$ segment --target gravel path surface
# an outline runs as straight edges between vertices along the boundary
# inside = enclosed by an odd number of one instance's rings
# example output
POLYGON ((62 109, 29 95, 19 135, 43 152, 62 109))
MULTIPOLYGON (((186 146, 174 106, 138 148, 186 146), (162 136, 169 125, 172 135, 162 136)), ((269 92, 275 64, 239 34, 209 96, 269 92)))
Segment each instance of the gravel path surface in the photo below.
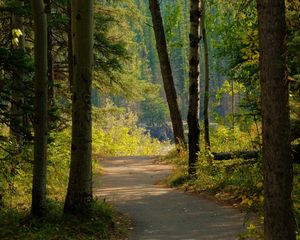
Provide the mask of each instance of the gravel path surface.
POLYGON ((237 234, 243 231, 243 215, 236 209, 229 207, 222 206, 212 201, 190 194, 177 190, 164 187, 158 182, 165 178, 170 172, 170 166, 155 163, 154 158, 148 157, 119 157, 115 158, 108 158, 100 162, 104 169, 104 176, 95 178, 94 189, 94 193, 99 196, 114 204, 121 213, 128 214, 132 220, 133 218, 134 228, 130 237, 131 240, 232 240, 237 239, 237 234))

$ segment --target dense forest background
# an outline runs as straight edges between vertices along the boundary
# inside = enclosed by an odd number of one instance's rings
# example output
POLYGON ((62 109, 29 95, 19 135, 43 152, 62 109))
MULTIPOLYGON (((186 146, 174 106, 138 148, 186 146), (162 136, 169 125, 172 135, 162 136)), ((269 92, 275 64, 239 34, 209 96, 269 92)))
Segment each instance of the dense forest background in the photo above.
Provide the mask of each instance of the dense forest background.
MULTIPOLYGON (((131 110, 138 115, 138 122, 143 126, 161 126, 169 122, 169 118, 162 83, 160 70, 151 18, 147 1, 128 1, 120 2, 108 1, 104 3, 97 3, 95 47, 96 54, 95 65, 95 78, 93 84, 92 104, 96 107, 105 107, 108 101, 117 107, 123 107, 131 110)), ((234 126, 236 121, 247 127, 260 118, 258 62, 259 58, 258 47, 258 35, 256 6, 254 1, 227 3, 215 1, 208 1, 206 8, 206 21, 209 55, 210 89, 209 93, 210 101, 210 121, 214 123, 221 122, 228 126, 234 126)), ((12 81, 2 81, 3 89, 8 89, 27 98, 29 104, 32 88, 30 84, 30 77, 33 71, 32 50, 32 22, 29 3, 25 1, 24 5, 16 6, 14 1, 3 1, 2 6, 2 22, 1 57, 2 79, 8 79, 12 72, 18 69, 26 80, 20 84, 15 81, 15 88, 21 89, 11 89, 12 81), (23 28, 18 28, 21 23, 23 28)), ((188 36, 189 32, 188 1, 176 1, 168 2, 162 1, 161 7, 173 74, 183 119, 187 118, 188 100, 188 36)), ((51 4, 51 12, 48 16, 51 46, 51 57, 49 74, 51 78, 49 90, 52 114, 59 116, 59 111, 68 112, 68 94, 71 83, 68 79, 68 14, 67 3, 63 1, 56 1, 51 4)), ((289 33, 288 39, 289 53, 289 74, 291 83, 293 112, 292 116, 295 120, 299 117, 296 109, 297 95, 297 84, 299 72, 299 56, 298 3, 291 1, 287 1, 287 21, 289 33)), ((2 122, 8 124, 9 118, 14 116, 4 104, 2 122)), ((201 82, 201 116, 203 116, 204 81, 201 82)), ((64 122, 62 117, 57 123, 54 115, 55 127, 63 127, 64 122)), ((203 63, 201 65, 200 78, 204 79, 203 63)), ((3 100, 13 100, 9 96, 2 94, 3 100)), ((31 107, 24 104, 28 114, 31 107)))
MULTIPOLYGON (((175 185, 188 182, 200 190, 207 189, 223 198, 230 196, 248 208, 262 211, 263 198, 261 164, 259 158, 262 145, 262 124, 261 89, 259 71, 259 37, 258 18, 256 1, 246 0, 229 1, 210 0, 205 2, 205 25, 201 25, 200 58, 200 143, 201 153, 198 157, 200 173, 196 180, 187 181, 187 152, 183 149, 176 151, 175 162, 179 171, 175 173, 170 182, 175 185), (210 133, 209 148, 204 137, 204 119, 208 119, 207 126, 210 133), (234 160, 225 164, 211 163, 216 155, 222 160, 229 158, 234 160), (204 39, 203 28, 207 31, 204 39), (250 158, 249 162, 243 158, 250 158)), ((173 130, 164 88, 152 19, 148 0, 96 1, 94 8, 94 70, 91 99, 92 109, 92 137, 93 161, 96 163, 99 157, 129 155, 163 155, 171 149, 174 142, 173 130)), ((26 210, 31 203, 34 147, 34 125, 39 121, 35 115, 35 103, 34 28, 31 2, 26 0, 0 0, 0 209, 14 208, 26 210)), ((71 149, 72 105, 72 93, 74 85, 74 65, 71 22, 71 3, 67 0, 46 0, 47 29, 48 125, 48 133, 47 194, 50 201, 63 201, 66 196, 71 149)), ((190 0, 175 0, 173 1, 160 1, 160 6, 176 92, 186 137, 188 131, 187 120, 189 105, 189 68, 190 0)), ((286 0, 287 45, 287 58, 291 127, 291 141, 295 163, 299 161, 300 129, 300 5, 298 0, 286 0)), ((295 196, 299 196, 299 165, 295 169, 295 196)), ((296 221, 300 220, 300 201, 295 197, 294 201, 296 221)), ((252 224, 249 231, 257 233, 252 224)), ((95 173, 99 166, 94 164, 95 173)))

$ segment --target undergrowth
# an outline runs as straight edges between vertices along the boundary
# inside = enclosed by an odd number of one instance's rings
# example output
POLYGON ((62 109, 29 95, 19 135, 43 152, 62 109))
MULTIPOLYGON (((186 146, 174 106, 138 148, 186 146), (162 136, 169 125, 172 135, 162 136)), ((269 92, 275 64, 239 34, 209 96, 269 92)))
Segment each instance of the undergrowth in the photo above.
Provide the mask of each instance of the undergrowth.
POLYGON ((128 222, 122 217, 109 205, 104 202, 96 201, 92 204, 91 211, 80 217, 71 215, 62 215, 63 204, 60 202, 48 202, 48 213, 46 217, 42 218, 31 218, 29 214, 28 210, 23 210, 16 208, 13 209, 9 208, 0 212, 0 239, 7 240, 21 239, 24 240, 51 240, 55 239, 60 240, 93 240, 124 239, 127 234, 127 228, 128 222))

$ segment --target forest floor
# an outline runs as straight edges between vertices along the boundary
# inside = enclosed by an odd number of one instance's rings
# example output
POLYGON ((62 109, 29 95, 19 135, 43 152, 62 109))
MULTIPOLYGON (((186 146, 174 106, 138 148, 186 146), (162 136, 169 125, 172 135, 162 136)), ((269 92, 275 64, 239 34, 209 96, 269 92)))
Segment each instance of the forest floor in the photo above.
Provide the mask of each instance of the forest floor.
POLYGON ((115 205, 118 211, 128 216, 132 223, 132 229, 129 240, 160 240, 164 239, 173 240, 207 240, 211 239, 218 240, 230 240, 237 239, 239 234, 244 232, 244 215, 237 209, 230 206, 226 206, 193 194, 184 192, 180 190, 168 188, 163 181, 171 172, 172 167, 158 161, 153 157, 117 157, 103 159, 100 163, 103 168, 103 176, 94 177, 94 194, 100 198, 105 200, 115 205))

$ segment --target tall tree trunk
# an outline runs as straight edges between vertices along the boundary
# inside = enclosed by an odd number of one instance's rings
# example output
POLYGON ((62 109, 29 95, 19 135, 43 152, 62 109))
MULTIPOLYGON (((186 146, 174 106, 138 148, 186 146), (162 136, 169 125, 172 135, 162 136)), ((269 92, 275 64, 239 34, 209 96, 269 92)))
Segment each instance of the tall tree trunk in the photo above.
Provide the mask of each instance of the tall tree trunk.
POLYGON ((177 96, 173 78, 169 57, 167 47, 166 41, 161 14, 160 8, 158 0, 149 0, 149 4, 150 8, 156 41, 156 45, 159 57, 160 64, 163 81, 165 91, 170 113, 174 134, 174 138, 176 145, 181 145, 186 146, 184 135, 183 125, 181 116, 177 100, 177 96))
POLYGON ((231 86, 231 107, 232 123, 232 128, 234 131, 235 125, 235 99, 234 86, 234 82, 232 79, 231 86))
MULTIPOLYGON (((48 121, 48 126, 49 130, 53 130, 55 127, 55 118, 53 115, 53 111, 52 111, 55 107, 55 89, 54 85, 55 85, 54 81, 53 66, 53 56, 52 52, 53 48, 53 35, 52 28, 53 27, 48 24, 47 29, 47 41, 48 70, 48 108, 52 114, 50 114, 48 121)), ((51 14, 52 8, 52 0, 44 0, 46 7, 47 18, 47 22, 50 23, 52 19, 52 12, 51 14)))
POLYGON ((74 69, 73 68, 73 51, 72 34, 72 21, 71 4, 71 0, 68 0, 67 7, 67 12, 69 20, 68 23, 68 77, 70 90, 72 93, 73 73, 74 69))
POLYGON ((32 199, 32 206, 31 211, 33 215, 40 216, 45 215, 46 205, 46 170, 47 148, 47 140, 48 106, 48 91, 47 68, 47 22, 45 8, 43 0, 31 0, 34 20, 34 30, 35 36, 34 45, 35 67, 35 109, 34 132, 34 163, 33 176, 32 199))
POLYGON ((191 0, 190 13, 190 42, 189 65, 189 98, 188 121, 188 125, 189 133, 188 131, 189 149, 189 166, 188 171, 190 176, 192 176, 197 172, 195 167, 197 159, 197 154, 200 150, 200 144, 199 140, 200 132, 199 120, 200 98, 200 87, 199 80, 200 70, 199 66, 200 56, 200 18, 200 0, 191 0))
POLYGON ((92 172, 91 149, 92 138, 91 133, 91 92, 93 69, 93 4, 94 0, 72 0, 72 27, 74 63, 74 75, 72 90, 73 94, 72 99, 73 106, 72 111, 72 139, 70 172, 68 188, 64 209, 66 213, 80 214, 85 212, 90 207, 92 198, 92 172))
POLYGON ((209 99, 210 98, 209 87, 210 82, 209 75, 209 70, 208 49, 208 43, 205 24, 205 17, 206 11, 205 4, 205 0, 201 0, 201 30, 203 42, 204 57, 203 61, 204 65, 204 130, 205 148, 209 150, 210 149, 210 145, 209 124, 209 99))
MULTIPOLYGON (((23 85, 24 77, 24 73, 23 69, 14 68, 12 74, 13 79, 12 96, 13 101, 11 104, 11 114, 10 129, 10 133, 11 137, 15 139, 21 145, 23 136, 22 135, 24 126, 23 125, 23 115, 21 107, 23 105, 24 99, 22 92, 24 88, 23 85)), ((19 15, 12 15, 12 30, 20 29, 22 33, 18 38, 19 41, 17 46, 13 46, 13 48, 19 51, 25 52, 25 47, 24 26, 24 17, 19 15)), ((24 6, 24 1, 15 1, 14 4, 20 8, 24 6)), ((17 36, 13 36, 14 39, 17 36)))
POLYGON ((287 77, 286 58, 287 50, 286 43, 287 37, 285 19, 285 0, 258 0, 257 7, 258 13, 260 44, 260 73, 262 92, 263 137, 263 148, 262 152, 263 156, 264 177, 265 211, 265 231, 265 239, 270 240, 279 240, 286 239, 291 240, 295 239, 295 226, 292 208, 292 201, 291 197, 293 177, 293 170, 291 154, 290 137, 289 100, 288 83, 287 77))
MULTIPOLYGON (((53 68, 53 64, 52 45, 52 27, 48 24, 47 29, 47 38, 48 40, 47 44, 48 68, 48 86, 49 84, 48 93, 48 102, 49 108, 53 107, 55 105, 54 100, 54 87, 53 68)), ((52 0, 45 0, 47 17, 49 23, 51 20, 51 14, 52 4, 52 0)))

